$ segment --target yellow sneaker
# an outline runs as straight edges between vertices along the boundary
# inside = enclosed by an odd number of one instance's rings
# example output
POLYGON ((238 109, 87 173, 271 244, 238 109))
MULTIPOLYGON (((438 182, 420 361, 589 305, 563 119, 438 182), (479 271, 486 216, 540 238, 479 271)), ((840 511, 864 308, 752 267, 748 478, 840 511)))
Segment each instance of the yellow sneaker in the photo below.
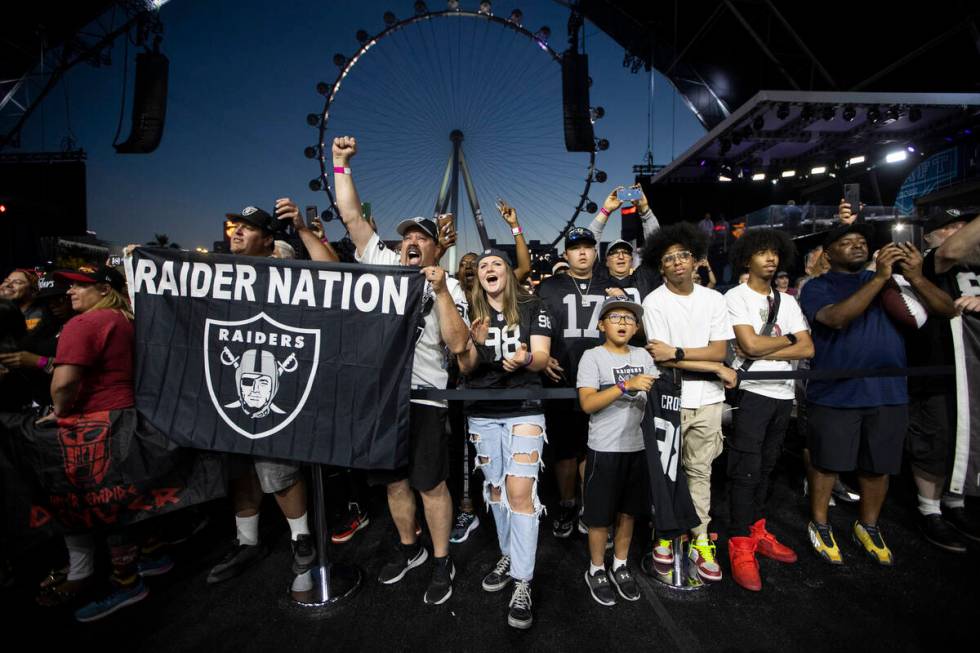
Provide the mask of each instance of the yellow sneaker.
POLYGON ((877 526, 865 525, 855 520, 853 528, 853 535, 856 542, 861 545, 869 556, 879 564, 885 566, 892 566, 894 563, 893 555, 884 540, 880 531, 877 526))
POLYGON ((811 521, 808 525, 808 533, 813 548, 817 555, 827 562, 834 565, 843 565, 842 555, 834 537, 832 528, 829 524, 821 525, 811 521))

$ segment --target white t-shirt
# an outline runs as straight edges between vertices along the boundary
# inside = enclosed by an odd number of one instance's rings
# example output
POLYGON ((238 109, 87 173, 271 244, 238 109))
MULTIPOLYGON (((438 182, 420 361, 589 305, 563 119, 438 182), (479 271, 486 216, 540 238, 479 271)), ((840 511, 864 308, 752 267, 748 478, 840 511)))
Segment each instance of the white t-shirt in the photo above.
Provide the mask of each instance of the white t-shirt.
MULTIPOLYGON (((421 333, 417 340, 412 373, 412 389, 426 388, 446 389, 448 382, 448 373, 449 353, 442 340, 437 312, 434 306, 431 284, 426 281, 422 303, 422 310, 426 312, 421 333)), ((366 245, 363 254, 355 257, 358 262, 369 265, 400 265, 400 255, 386 247, 375 232, 366 245)), ((446 284, 461 317, 467 322, 468 307, 465 294, 458 282, 447 275, 446 284)), ((444 401, 413 399, 414 403, 443 407, 448 403, 444 401)))
MULTIPOLYGON (((724 297, 716 291, 695 284, 690 295, 675 294, 664 284, 648 294, 642 303, 644 311, 643 318, 644 330, 649 340, 658 340, 682 348, 707 347, 710 341, 731 340, 734 336, 728 316, 728 310, 724 297)), ((681 395, 681 407, 693 409, 724 401, 724 385, 719 381, 683 380, 681 395)))
MULTIPOLYGON (((760 333, 769 316, 769 306, 768 297, 773 297, 772 290, 768 296, 759 293, 744 283, 729 290, 725 295, 732 326, 750 325, 756 335, 760 333)), ((770 335, 778 336, 810 330, 796 299, 786 293, 780 293, 780 303, 775 324, 770 335)), ((740 384, 740 388, 757 394, 776 399, 793 399, 795 395, 793 379, 785 380, 745 380, 740 384)), ((791 371, 794 367, 792 361, 762 360, 755 361, 750 368, 750 372, 791 371)))

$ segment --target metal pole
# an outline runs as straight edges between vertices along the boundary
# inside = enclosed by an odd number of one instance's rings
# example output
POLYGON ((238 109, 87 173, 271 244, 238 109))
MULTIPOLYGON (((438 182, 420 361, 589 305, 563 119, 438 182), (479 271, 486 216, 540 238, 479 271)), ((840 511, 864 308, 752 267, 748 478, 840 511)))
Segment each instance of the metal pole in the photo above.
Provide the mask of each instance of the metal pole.
POLYGON ((484 221, 474 186, 466 163, 465 156, 460 145, 459 154, 459 162, 462 172, 465 186, 474 220, 480 237, 482 248, 485 250, 490 248, 490 244, 484 221))
POLYGON ((343 601, 353 595, 360 585, 362 578, 361 571, 356 567, 337 562, 331 563, 327 556, 327 525, 325 505, 325 496, 322 465, 316 464, 312 466, 314 526, 316 530, 315 541, 317 548, 317 566, 311 570, 313 585, 310 591, 292 591, 292 600, 302 607, 328 607, 343 601))

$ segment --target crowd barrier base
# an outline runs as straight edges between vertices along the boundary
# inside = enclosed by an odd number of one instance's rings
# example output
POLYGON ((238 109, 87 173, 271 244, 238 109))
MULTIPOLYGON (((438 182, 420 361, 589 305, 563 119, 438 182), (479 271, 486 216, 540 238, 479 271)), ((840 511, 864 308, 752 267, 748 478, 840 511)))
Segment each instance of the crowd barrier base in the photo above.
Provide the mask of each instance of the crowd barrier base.
POLYGON ((704 589, 706 585, 697 574, 696 566, 692 563, 687 553, 687 537, 679 536, 673 540, 674 559, 672 564, 666 565, 656 562, 653 558, 653 552, 648 552, 641 561, 641 567, 642 571, 668 589, 676 591, 692 591, 704 589))
POLYGON ((313 504, 315 532, 315 541, 317 553, 317 566, 312 570, 313 586, 311 590, 301 592, 291 591, 291 597, 294 603, 305 608, 329 608, 353 596, 362 583, 362 571, 355 566, 337 562, 330 562, 327 555, 327 535, 328 531, 326 519, 323 465, 312 465, 311 470, 314 489, 313 496, 313 504))

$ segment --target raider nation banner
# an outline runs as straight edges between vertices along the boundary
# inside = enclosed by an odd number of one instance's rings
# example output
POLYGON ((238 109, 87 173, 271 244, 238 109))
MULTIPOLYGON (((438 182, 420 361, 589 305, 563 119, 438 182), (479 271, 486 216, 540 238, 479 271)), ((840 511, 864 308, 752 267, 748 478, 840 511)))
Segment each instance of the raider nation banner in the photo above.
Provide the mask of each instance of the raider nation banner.
POLYGON ((136 329, 136 405, 141 414, 179 444, 190 447, 367 469, 391 469, 407 464, 411 372, 424 280, 416 268, 338 264, 147 249, 135 250, 131 281, 135 299, 136 329))

